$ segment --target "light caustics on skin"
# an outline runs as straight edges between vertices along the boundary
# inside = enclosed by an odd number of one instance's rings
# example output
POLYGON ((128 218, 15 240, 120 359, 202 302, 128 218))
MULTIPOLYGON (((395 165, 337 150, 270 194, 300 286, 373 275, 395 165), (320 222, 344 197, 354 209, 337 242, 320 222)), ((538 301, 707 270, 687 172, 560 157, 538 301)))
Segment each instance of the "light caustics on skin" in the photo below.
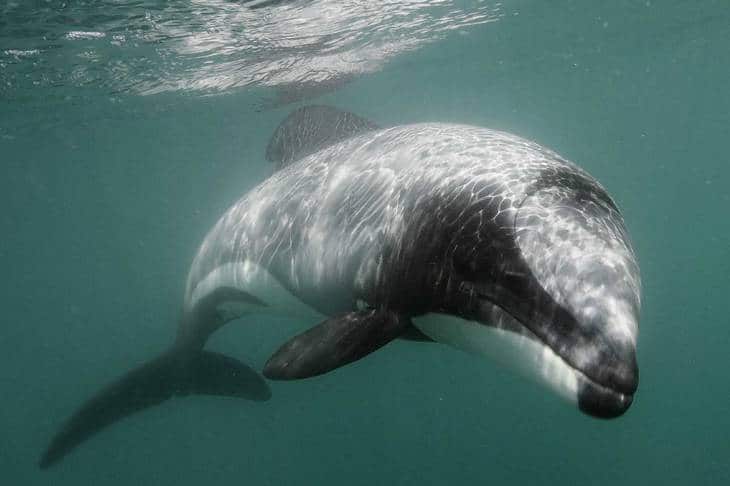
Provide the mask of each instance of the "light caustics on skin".
POLYGON ((498 4, 480 3, 459 7, 449 0, 343 0, 305 0, 282 2, 263 8, 251 8, 253 4, 224 0, 191 0, 175 2, 101 2, 73 4, 31 10, 20 3, 4 7, 9 27, 5 33, 8 48, 0 52, 4 81, 0 89, 8 91, 43 85, 103 86, 116 91, 133 92, 146 95, 171 91, 193 91, 213 93, 235 88, 257 86, 282 88, 282 98, 304 97, 310 92, 333 89, 360 74, 377 71, 391 58, 441 39, 450 32, 494 21, 500 17, 498 4), (74 57, 88 60, 70 66, 67 60, 74 57))
MULTIPOLYGON (((429 308, 412 319, 417 328, 437 341, 514 364, 592 414, 614 416, 626 410, 635 388, 634 353, 637 335, 640 287, 638 268, 618 210, 599 185, 582 170, 541 146, 509 134, 480 128, 445 124, 419 124, 377 131, 343 142, 309 156, 278 172, 231 208, 206 238, 190 270, 187 295, 188 307, 204 296, 207 286, 232 286, 275 301, 286 300, 253 288, 248 282, 279 280, 282 284, 278 291, 296 294, 305 306, 329 315, 350 310, 358 303, 374 304, 379 298, 373 288, 386 287, 396 294, 402 290, 390 286, 399 263, 396 257, 390 260, 383 256, 403 254, 416 263, 434 238, 448 241, 449 251, 477 261, 490 256, 490 247, 506 242, 520 249, 517 254, 526 263, 521 275, 539 283, 537 293, 526 289, 517 299, 554 302, 559 310, 526 309, 498 280, 468 319, 438 308, 429 308), (581 397, 586 387, 602 401, 596 405, 581 397), (443 232, 440 225, 457 222, 455 229, 443 232), (268 272, 265 280, 254 274, 264 269, 268 272), (575 329, 565 331, 571 321, 575 329), (615 408, 604 405, 612 400, 615 408)), ((497 250, 489 265, 509 274, 510 247, 497 250)), ((447 267, 431 283, 436 287, 455 278, 447 267)), ((407 265, 402 272, 414 272, 407 265)))
POLYGON ((266 156, 280 169, 232 206, 206 236, 190 268, 176 340, 168 350, 117 379, 81 405, 54 436, 38 464, 47 469, 87 439, 115 421, 179 395, 208 394, 266 401, 271 393, 261 376, 238 360, 204 349, 211 335, 232 319, 259 312, 297 316, 308 329, 280 346, 264 365, 263 376, 280 380, 310 378, 353 363, 399 337, 436 341, 512 364, 542 382, 592 416, 614 419, 630 407, 638 384, 636 349, 640 295, 638 268, 618 208, 603 188, 588 174, 548 149, 510 134, 464 125, 429 123, 379 129, 376 124, 330 107, 312 106, 295 109, 271 137, 266 156))

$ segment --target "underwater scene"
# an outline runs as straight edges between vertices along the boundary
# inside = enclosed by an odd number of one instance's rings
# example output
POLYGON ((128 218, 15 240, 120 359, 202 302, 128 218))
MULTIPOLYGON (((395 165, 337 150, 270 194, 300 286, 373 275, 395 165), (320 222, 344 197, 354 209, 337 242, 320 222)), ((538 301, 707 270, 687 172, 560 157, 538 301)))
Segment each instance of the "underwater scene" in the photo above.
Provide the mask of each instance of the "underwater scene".
POLYGON ((502 0, 0 0, 0 289, 5 310, 0 334, 0 484, 57 484, 436 485, 508 484, 673 485, 730 483, 730 157, 730 4, 725 0, 502 0))

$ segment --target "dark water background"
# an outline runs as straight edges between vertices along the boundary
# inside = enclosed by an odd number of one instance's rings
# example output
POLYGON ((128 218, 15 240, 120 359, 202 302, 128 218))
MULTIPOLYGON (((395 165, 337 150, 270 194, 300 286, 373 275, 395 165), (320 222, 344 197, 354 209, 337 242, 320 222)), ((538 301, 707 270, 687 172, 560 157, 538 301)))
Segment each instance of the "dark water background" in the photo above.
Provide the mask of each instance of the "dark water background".
MULTIPOLYGON (((730 5, 725 1, 613 1, 385 2, 373 9, 363 2, 304 2, 248 12, 240 3, 220 1, 30 2, 0 0, 0 287, 3 315, 0 330, 0 483, 8 485, 55 484, 244 484, 248 485, 339 484, 728 484, 730 480, 730 216, 730 90, 730 5), (538 387, 486 361, 444 347, 395 342, 369 358, 310 382, 272 384, 274 396, 267 404, 201 397, 174 400, 119 423, 86 443, 54 469, 40 473, 35 462, 61 421, 87 396, 109 380, 164 349, 174 336, 188 266, 204 234, 226 207, 271 172, 262 156, 269 136, 288 111, 317 95, 316 101, 348 109, 385 125, 425 121, 455 121, 508 130, 547 145, 588 169, 608 188, 623 210, 641 263, 644 289, 639 351, 641 384, 632 409, 619 420, 597 422, 538 387), (276 29, 284 20, 301 27, 276 29)), ((263 319, 231 323, 209 345, 260 368, 277 345, 309 323, 263 319)))

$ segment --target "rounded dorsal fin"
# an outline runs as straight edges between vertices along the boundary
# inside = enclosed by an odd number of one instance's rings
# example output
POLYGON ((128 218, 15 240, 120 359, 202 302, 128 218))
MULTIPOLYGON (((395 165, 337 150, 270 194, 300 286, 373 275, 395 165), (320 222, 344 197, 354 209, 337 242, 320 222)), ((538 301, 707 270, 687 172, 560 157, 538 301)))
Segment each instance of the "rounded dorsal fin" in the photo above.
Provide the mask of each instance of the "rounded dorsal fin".
POLYGON ((273 163, 278 170, 293 162, 322 149, 357 135, 379 128, 376 124, 355 114, 325 105, 309 105, 294 110, 276 129, 269 142, 266 152, 266 159, 273 163))

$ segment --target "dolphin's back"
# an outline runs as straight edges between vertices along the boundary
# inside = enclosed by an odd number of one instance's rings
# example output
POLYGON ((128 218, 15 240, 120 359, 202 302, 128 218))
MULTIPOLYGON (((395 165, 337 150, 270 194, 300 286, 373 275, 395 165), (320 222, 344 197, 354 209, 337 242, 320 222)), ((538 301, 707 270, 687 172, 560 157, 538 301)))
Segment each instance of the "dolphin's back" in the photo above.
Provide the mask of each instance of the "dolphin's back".
MULTIPOLYGON (((330 146, 304 158, 275 173, 230 208, 206 237, 191 267, 186 295, 187 307, 203 295, 198 286, 215 270, 233 262, 254 264, 257 271, 263 267, 283 286, 299 298, 325 313, 340 311, 359 299, 367 299, 386 269, 387 255, 397 251, 407 230, 421 236, 433 226, 433 217, 452 218, 468 206, 489 201, 505 221, 512 217, 528 186, 534 183, 546 167, 573 166, 552 152, 536 144, 507 133, 463 125, 430 123, 410 125, 371 131, 330 146), (329 296, 324 303, 316 301, 321 294, 329 296), (424 208, 440 212, 424 214, 424 208)), ((234 285, 247 278, 245 274, 233 272, 218 285, 234 285)))

